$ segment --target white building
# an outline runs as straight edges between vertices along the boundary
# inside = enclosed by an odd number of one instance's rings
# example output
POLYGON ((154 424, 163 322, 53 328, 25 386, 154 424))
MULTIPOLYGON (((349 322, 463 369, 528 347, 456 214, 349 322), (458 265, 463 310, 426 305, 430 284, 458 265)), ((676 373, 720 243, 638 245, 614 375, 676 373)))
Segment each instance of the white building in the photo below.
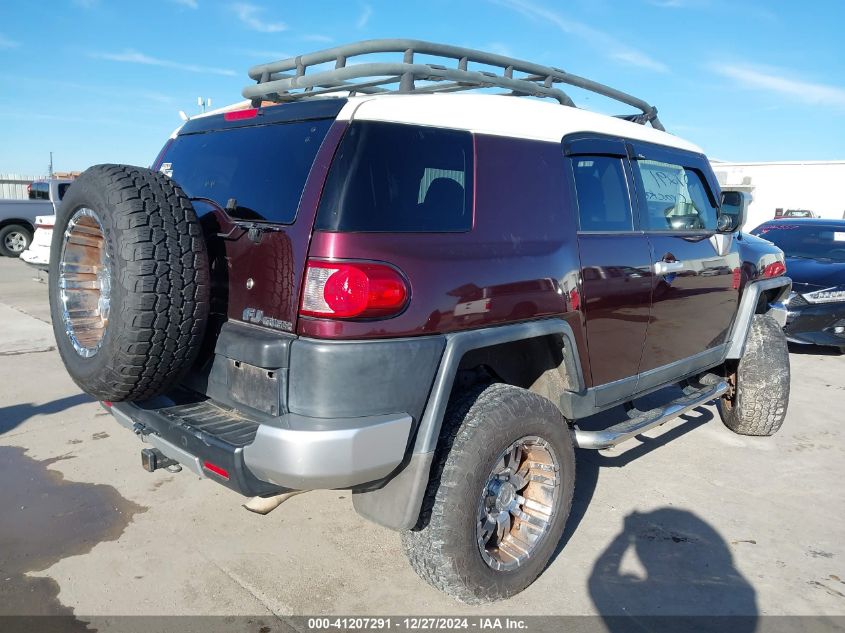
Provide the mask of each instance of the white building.
POLYGON ((831 161, 738 162, 710 161, 722 189, 751 192, 753 198, 745 228, 749 230, 774 217, 777 209, 802 209, 812 211, 816 216, 828 218, 842 218, 845 213, 845 160, 831 161))

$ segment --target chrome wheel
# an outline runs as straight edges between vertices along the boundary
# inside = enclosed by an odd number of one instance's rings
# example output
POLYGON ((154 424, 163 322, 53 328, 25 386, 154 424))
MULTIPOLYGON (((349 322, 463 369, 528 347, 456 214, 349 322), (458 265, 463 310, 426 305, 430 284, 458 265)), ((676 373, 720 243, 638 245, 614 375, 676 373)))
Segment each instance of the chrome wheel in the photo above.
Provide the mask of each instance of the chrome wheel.
POLYGON ((14 231, 9 233, 5 236, 4 243, 5 246, 8 251, 19 254, 23 252, 27 247, 28 243, 28 236, 18 231, 14 231))
POLYGON ((110 308, 110 285, 109 259, 102 225, 94 211, 86 207, 76 211, 71 218, 63 235, 58 284, 64 329, 77 353, 85 358, 95 355, 101 346, 108 321, 110 308))
POLYGON ((544 440, 535 436, 527 436, 518 440, 502 452, 482 492, 478 512, 476 535, 478 546, 483 559, 492 568, 498 571, 514 569, 525 563, 534 553, 547 534, 555 517, 561 489, 559 464, 553 448, 544 440))

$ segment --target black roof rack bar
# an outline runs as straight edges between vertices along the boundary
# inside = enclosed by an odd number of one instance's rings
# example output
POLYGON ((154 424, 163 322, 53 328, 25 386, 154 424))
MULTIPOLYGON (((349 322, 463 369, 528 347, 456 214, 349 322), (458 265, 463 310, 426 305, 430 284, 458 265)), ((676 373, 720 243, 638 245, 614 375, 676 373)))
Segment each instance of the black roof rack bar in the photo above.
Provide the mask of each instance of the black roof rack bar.
POLYGON ((555 68, 496 54, 460 47, 407 39, 378 39, 347 44, 279 61, 255 66, 249 70, 249 76, 258 83, 244 87, 243 96, 256 102, 267 100, 279 102, 293 101, 329 93, 344 92, 367 94, 452 92, 485 88, 505 88, 510 95, 553 98, 563 105, 575 107, 570 97, 555 85, 566 84, 599 94, 637 109, 641 114, 621 115, 624 119, 644 124, 650 122, 655 129, 664 130, 657 116, 657 109, 645 101, 600 83, 555 68), (359 55, 402 53, 402 61, 372 61, 360 63, 349 59, 359 55), (449 65, 415 62, 415 54, 445 58, 449 65), (470 63, 501 69, 501 73, 469 69, 470 63), (312 66, 334 62, 335 69, 307 72, 312 66), (398 88, 386 88, 397 84, 398 88))

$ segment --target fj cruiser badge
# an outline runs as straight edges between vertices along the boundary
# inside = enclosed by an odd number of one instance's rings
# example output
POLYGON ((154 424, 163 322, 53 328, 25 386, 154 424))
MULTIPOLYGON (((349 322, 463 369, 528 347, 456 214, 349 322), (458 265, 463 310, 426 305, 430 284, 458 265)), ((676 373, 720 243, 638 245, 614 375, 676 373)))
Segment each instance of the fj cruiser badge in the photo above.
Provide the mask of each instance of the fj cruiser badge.
POLYGON ((292 331, 292 323, 287 321, 281 320, 264 315, 263 310, 248 307, 243 310, 242 321, 262 325, 266 327, 288 331, 292 331))

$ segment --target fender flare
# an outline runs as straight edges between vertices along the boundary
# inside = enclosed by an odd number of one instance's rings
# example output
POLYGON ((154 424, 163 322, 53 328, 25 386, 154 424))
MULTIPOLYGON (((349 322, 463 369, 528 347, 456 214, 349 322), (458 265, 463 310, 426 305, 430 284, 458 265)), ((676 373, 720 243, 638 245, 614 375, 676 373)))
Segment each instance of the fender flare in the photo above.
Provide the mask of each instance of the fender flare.
POLYGON ((462 358, 469 351, 511 342, 552 335, 560 335, 564 340, 563 356, 567 373, 573 377, 573 384, 579 392, 584 392, 584 380, 574 333, 569 323, 560 318, 548 319, 447 334, 445 348, 412 448, 401 469, 379 489, 353 491, 353 505, 359 514, 383 526, 396 530, 407 530, 416 526, 429 480, 430 471, 453 384, 462 358))
POLYGON ((726 359, 740 359, 743 354, 750 325, 759 303, 759 299, 763 292, 773 289, 780 289, 772 302, 769 303, 767 313, 777 311, 776 319, 783 327, 785 319, 778 319, 777 316, 784 311, 781 302, 789 295, 792 285, 791 279, 787 277, 776 277, 748 283, 744 288, 727 346, 726 359))

